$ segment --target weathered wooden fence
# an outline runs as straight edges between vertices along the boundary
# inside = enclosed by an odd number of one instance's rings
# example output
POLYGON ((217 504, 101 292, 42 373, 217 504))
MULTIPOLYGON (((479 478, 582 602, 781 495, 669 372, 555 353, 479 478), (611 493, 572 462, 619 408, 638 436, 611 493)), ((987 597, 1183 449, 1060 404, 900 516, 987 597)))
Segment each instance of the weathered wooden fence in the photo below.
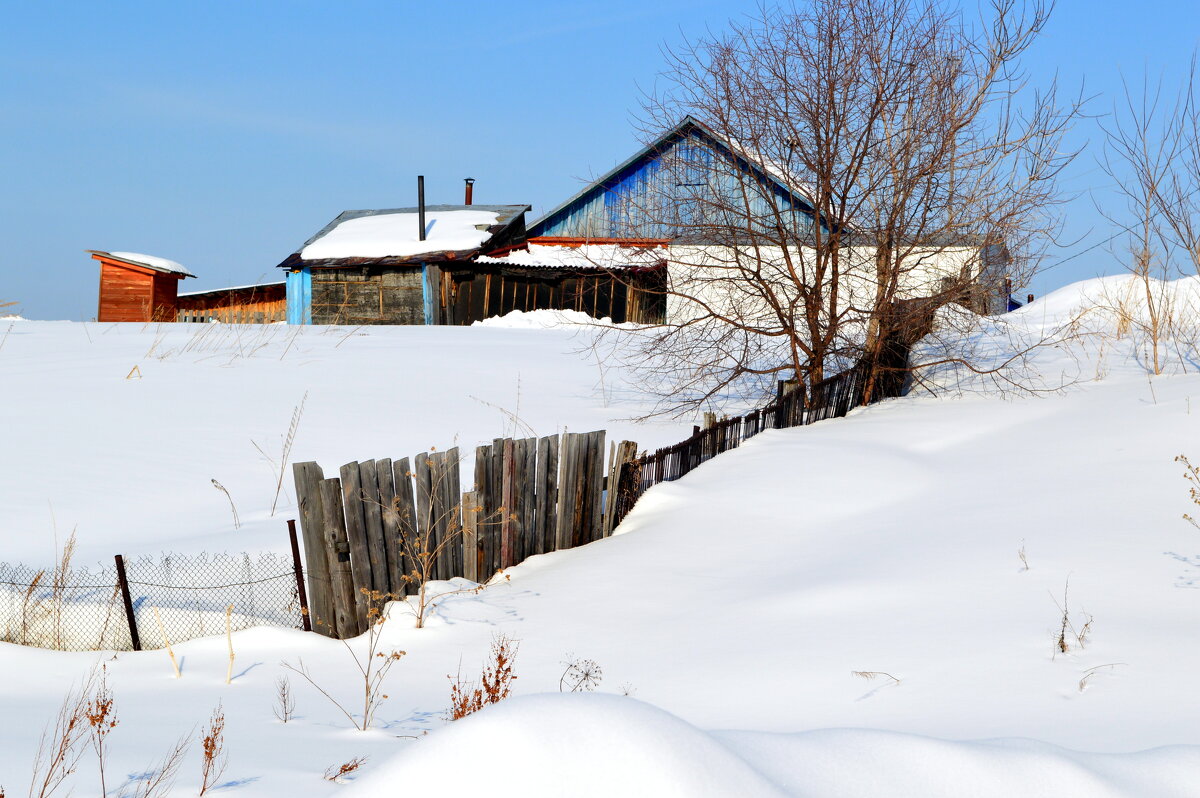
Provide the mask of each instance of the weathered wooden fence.
MULTIPOLYGON (((483 583, 497 571, 517 564, 529 556, 582 545, 610 533, 614 524, 605 522, 604 431, 524 439, 498 439, 475 450, 474 490, 461 492, 459 449, 427 452, 408 458, 354 462, 341 466, 338 477, 327 478, 316 462, 295 463, 293 467, 309 582, 309 605, 317 631, 344 639, 364 632, 370 622, 371 609, 386 598, 411 594, 422 582, 462 577, 483 583)), ((624 443, 621 449, 631 452, 635 444, 624 443)))
POLYGON ((904 383, 888 374, 884 380, 877 375, 869 399, 866 391, 872 375, 869 363, 860 364, 814 385, 806 406, 803 391, 788 391, 784 382, 775 401, 743 416, 719 420, 713 419, 702 428, 697 426, 690 437, 679 443, 638 457, 629 456, 618 464, 614 483, 612 522, 619 523, 648 489, 659 483, 678 479, 719 454, 739 446, 746 440, 768 429, 800 426, 835 417, 842 417, 861 405, 900 395, 904 383))
POLYGON ((531 556, 583 545, 608 536, 651 486, 682 477, 701 464, 767 429, 793 427, 844 415, 860 405, 900 394, 901 381, 877 379, 868 395, 871 368, 862 364, 814 385, 806 405, 803 392, 782 389, 774 402, 740 417, 709 420, 681 443, 638 456, 635 442, 610 445, 606 463, 604 431, 522 439, 502 438, 475 449, 473 490, 461 492, 459 449, 422 453, 411 459, 354 462, 341 466, 338 477, 326 478, 316 462, 295 463, 294 473, 309 580, 309 604, 314 630, 344 639, 366 631, 372 610, 386 598, 408 595, 425 581, 463 577, 479 583, 531 556))

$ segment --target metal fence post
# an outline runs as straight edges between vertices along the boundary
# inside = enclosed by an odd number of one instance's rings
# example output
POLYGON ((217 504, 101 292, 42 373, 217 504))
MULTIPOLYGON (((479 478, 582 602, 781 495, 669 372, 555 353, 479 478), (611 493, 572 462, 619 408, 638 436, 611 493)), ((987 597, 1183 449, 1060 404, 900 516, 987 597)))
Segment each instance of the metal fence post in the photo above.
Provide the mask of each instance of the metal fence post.
POLYGON ((289 533, 295 576, 302 617, 303 631, 312 631, 310 616, 302 567, 301 562, 296 527, 294 518, 287 521, 289 533))
POLYGON ((135 616, 124 563, 122 555, 116 554, 115 560, 118 583, 121 592, 131 638, 132 647, 134 651, 141 651, 141 646, 135 616))

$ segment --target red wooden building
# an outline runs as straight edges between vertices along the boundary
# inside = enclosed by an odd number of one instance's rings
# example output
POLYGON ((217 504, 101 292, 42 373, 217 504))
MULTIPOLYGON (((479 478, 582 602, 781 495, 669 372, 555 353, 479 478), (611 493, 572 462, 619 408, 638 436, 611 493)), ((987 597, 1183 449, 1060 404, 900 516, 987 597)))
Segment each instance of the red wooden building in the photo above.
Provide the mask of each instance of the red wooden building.
POLYGON ((111 252, 88 250, 101 265, 97 321, 108 322, 176 321, 178 285, 181 280, 195 275, 178 263, 160 257, 128 252, 111 252))

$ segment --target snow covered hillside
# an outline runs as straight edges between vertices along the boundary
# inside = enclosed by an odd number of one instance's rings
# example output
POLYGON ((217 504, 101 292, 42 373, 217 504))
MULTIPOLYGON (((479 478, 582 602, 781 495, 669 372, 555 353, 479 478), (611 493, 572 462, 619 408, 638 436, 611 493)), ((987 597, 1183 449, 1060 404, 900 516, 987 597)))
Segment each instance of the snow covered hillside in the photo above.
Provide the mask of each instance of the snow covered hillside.
MULTIPOLYGON (((812 426, 764 433, 677 481, 649 490, 611 539, 527 560, 490 588, 447 598, 419 631, 396 603, 382 634, 384 649, 408 652, 393 668, 374 730, 363 732, 281 662, 303 663, 318 683, 356 712, 363 685, 346 646, 314 635, 265 627, 234 634, 234 679, 226 686, 227 646, 219 636, 176 645, 183 676, 176 680, 165 652, 71 654, 0 645, 0 705, 11 722, 0 726, 0 782, 19 795, 29 780, 39 730, 69 687, 99 661, 105 665, 121 721, 110 737, 109 788, 144 770, 223 702, 229 763, 220 793, 233 796, 336 795, 371 797, 472 787, 497 795, 1186 796, 1200 794, 1200 692, 1193 687, 1200 646, 1200 531, 1180 517, 1193 510, 1178 454, 1200 464, 1200 376, 1182 339, 1163 350, 1168 374, 1146 377, 1144 340, 1095 315, 1092 334, 1031 351, 1028 365, 1068 386, 1055 394, 1021 395, 945 372, 933 384, 967 386, 968 394, 911 395, 812 426), (448 726, 449 674, 476 675, 497 632, 517 639, 515 698, 448 726), (596 694, 557 694, 566 661, 594 659, 604 672, 596 694), (278 677, 290 676, 298 715, 285 725, 272 712, 278 677), (327 768, 366 755, 367 761, 340 784, 322 778, 327 768)), ((438 444, 456 429, 463 444, 501 433, 510 416, 468 398, 482 379, 515 404, 514 363, 521 365, 520 418, 539 432, 602 426, 649 446, 680 438, 678 423, 622 428, 613 421, 641 402, 628 385, 572 353, 572 331, 559 329, 304 331, 288 352, 287 328, 254 355, 182 353, 191 332, 20 322, 0 352, 5 439, 4 490, 29 471, 71 498, 53 500, 59 530, 79 522, 81 540, 102 555, 116 547, 152 550, 157 528, 173 547, 229 548, 228 539, 278 546, 269 509, 273 477, 247 440, 281 435, 300 394, 310 391, 296 455, 335 462, 438 444), (210 476, 244 496, 253 523, 234 533, 210 476), (120 501, 86 484, 111 470, 107 491, 127 477, 151 486, 120 501), (189 435, 193 462, 159 438, 175 428, 189 435), (79 460, 79 470, 64 481, 55 469, 79 460), (159 433, 125 431, 147 418, 159 433), (366 365, 374 367, 371 386, 357 388, 366 365), (144 377, 124 381, 135 362, 144 377)), ((980 342, 998 350, 1014 337, 1070 318, 1094 284, 1073 287, 996 322, 980 342)), ((8 493, 0 507, 5 559, 31 555, 30 524, 46 530, 46 497, 8 493)), ((194 739, 171 795, 196 795, 200 781, 200 754, 194 739)), ((94 755, 88 751, 73 779, 76 795, 97 795, 94 755)))

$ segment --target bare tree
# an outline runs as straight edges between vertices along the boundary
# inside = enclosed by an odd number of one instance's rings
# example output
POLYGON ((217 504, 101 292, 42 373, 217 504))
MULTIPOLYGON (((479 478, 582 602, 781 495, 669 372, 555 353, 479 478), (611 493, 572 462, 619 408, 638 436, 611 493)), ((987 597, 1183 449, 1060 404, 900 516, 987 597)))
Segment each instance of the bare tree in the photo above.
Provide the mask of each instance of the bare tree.
POLYGON ((1116 185, 1125 207, 1101 209, 1103 214, 1126 235, 1127 251, 1121 259, 1131 279, 1125 283, 1106 287, 1102 296, 1095 298, 1100 310, 1116 316, 1116 335, 1132 334, 1146 352, 1147 368, 1155 375, 1163 373, 1171 344, 1196 335, 1185 320, 1196 309, 1177 306, 1179 298, 1168 282, 1186 271, 1200 273, 1200 112, 1197 108, 1195 58, 1184 87, 1173 100, 1165 95, 1162 79, 1152 83, 1144 77, 1139 87, 1125 82, 1123 96, 1102 126, 1106 140, 1101 166, 1116 185))
POLYGON ((625 196, 624 234, 672 237, 668 321, 641 336, 649 371, 673 411, 704 405, 736 391, 761 394, 786 377, 807 393, 826 376, 865 358, 877 371, 905 369, 905 363, 889 362, 888 342, 928 333, 935 310, 955 301, 982 312, 1006 294, 1004 278, 1034 266, 1039 247, 1056 229, 1057 175, 1076 154, 1062 150, 1062 136, 1079 113, 1079 100, 1061 104, 1054 83, 1032 92, 1018 62, 1045 27, 1052 7, 1041 1, 993 0, 974 24, 936 0, 813 0, 800 5, 761 9, 756 18, 668 51, 668 68, 642 106, 641 131, 651 141, 688 116, 708 135, 686 136, 662 162, 666 175, 625 196))
POLYGON ((1191 62, 1185 86, 1178 97, 1165 128, 1167 135, 1171 137, 1172 167, 1159 191, 1158 200, 1161 213, 1174 241, 1183 251, 1192 269, 1200 276, 1200 89, 1197 59, 1200 53, 1194 53, 1191 62))

